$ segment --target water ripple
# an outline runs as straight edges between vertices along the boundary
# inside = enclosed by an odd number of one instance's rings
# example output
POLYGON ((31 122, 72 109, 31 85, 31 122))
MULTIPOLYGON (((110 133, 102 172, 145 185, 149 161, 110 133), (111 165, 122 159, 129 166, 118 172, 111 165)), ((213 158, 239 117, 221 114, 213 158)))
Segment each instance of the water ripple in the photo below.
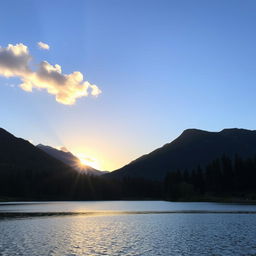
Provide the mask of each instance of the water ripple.
POLYGON ((12 255, 27 256, 34 255, 41 256, 50 255, 48 256, 67 255, 111 255, 115 256, 124 255, 126 256, 131 255, 155 256, 160 255, 203 255, 223 255, 227 256, 246 255, 256 255, 256 238, 255 234, 256 216, 252 214, 210 214, 189 213, 183 214, 179 214, 175 213, 171 214, 154 214, 149 213, 145 214, 125 214, 88 216, 84 215, 68 215, 64 218, 60 216, 51 216, 40 218, 6 219, 0 222, 0 256, 12 255))

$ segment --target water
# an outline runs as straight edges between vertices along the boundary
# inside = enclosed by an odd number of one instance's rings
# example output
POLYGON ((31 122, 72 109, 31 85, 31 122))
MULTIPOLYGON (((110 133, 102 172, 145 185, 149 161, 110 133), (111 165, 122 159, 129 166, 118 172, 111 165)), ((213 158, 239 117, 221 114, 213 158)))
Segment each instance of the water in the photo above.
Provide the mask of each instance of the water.
POLYGON ((136 202, 132 201, 118 201, 114 202, 65 202, 6 204, 0 204, 0 255, 28 255, 112 255, 198 255, 256 255, 256 206, 252 205, 223 204, 211 203, 174 203, 155 201, 136 202))

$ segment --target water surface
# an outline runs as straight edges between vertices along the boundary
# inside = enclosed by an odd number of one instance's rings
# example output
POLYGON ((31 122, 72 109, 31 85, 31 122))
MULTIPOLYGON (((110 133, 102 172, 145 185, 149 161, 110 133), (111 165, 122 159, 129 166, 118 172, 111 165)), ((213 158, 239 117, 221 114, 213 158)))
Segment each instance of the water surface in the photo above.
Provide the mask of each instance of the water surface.
POLYGON ((17 217, 5 218, 0 218, 0 255, 35 255, 39 256, 50 255, 142 255, 148 256, 163 255, 256 255, 256 206, 250 205, 206 203, 177 203, 154 201, 135 202, 131 201, 116 201, 114 202, 60 202, 0 204, 0 214, 17 213, 17 217), (50 212, 55 213, 65 212, 70 213, 79 213, 78 215, 54 216, 46 216, 50 212), (26 213, 39 213, 41 212, 47 213, 42 217, 26 215, 26 213), (98 215, 82 214, 88 212, 100 214, 98 215), (21 213, 25 214, 20 218, 21 213))
POLYGON ((195 202, 178 202, 156 201, 70 201, 66 202, 20 202, 0 203, 0 214, 3 212, 42 212, 50 212, 48 213, 57 212, 84 213, 93 212, 152 212, 150 213, 157 212, 162 213, 171 212, 175 213, 178 212, 197 212, 201 213, 206 212, 233 212, 231 213, 240 212, 256 212, 256 205, 219 203, 195 202))

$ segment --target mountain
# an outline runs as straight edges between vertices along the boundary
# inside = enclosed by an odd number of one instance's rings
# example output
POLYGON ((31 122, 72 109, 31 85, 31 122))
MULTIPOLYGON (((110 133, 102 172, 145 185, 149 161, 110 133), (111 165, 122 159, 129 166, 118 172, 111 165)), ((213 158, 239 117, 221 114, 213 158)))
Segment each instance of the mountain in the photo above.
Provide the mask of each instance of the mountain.
POLYGON ((84 172, 80 172, 66 164, 73 158, 70 152, 58 152, 62 157, 61 161, 52 156, 48 153, 25 140, 14 136, 0 127, 0 200, 108 200, 139 199, 198 200, 198 196, 203 200, 209 196, 215 198, 237 197, 244 200, 249 198, 255 201, 256 191, 254 182, 256 177, 256 131, 240 129, 226 129, 219 132, 210 132, 194 129, 185 130, 177 139, 147 155, 141 157, 120 169, 108 174, 98 176, 88 175, 84 172), (182 170, 187 168, 188 172, 178 172, 182 170), (196 167, 196 172, 191 170, 196 167), (203 168, 197 168, 199 164, 203 168))
POLYGON ((59 160, 43 150, 33 145, 24 139, 18 138, 0 127, 0 200, 75 200, 120 199, 118 191, 114 184, 99 177, 94 175, 88 175, 84 172, 78 171, 70 167, 68 161, 74 159, 74 156, 66 151, 66 155, 59 151, 59 159, 61 154, 63 158, 59 160))
POLYGON ((104 177, 117 178, 127 177, 136 178, 143 178, 155 180, 163 180, 167 173, 180 169, 181 170, 197 168, 199 164, 202 168, 203 167, 212 161, 224 155, 232 158, 237 154, 242 157, 251 157, 256 155, 256 131, 252 130, 240 129, 235 128, 233 129, 225 129, 219 132, 211 132, 195 129, 187 129, 175 140, 152 152, 139 158, 125 166, 108 174, 104 177))
POLYGON ((22 169, 30 169, 28 168, 36 169, 40 169, 45 168, 50 169, 52 168, 56 170, 62 168, 67 169, 71 168, 64 164, 60 161, 50 156, 24 139, 18 138, 13 135, 0 127, 0 166, 3 167, 3 166, 7 168, 12 167, 16 167, 22 169))
POLYGON ((67 187, 72 185, 70 178, 76 175, 77 172, 64 163, 49 155, 40 149, 36 147, 24 139, 18 138, 1 128, 0 129, 0 196, 31 198, 40 198, 45 197, 49 198, 53 195, 59 194, 59 198, 66 193, 67 187))
POLYGON ((89 166, 81 166, 80 161, 79 159, 70 152, 62 150, 58 150, 58 149, 40 144, 36 146, 51 156, 61 161, 67 165, 79 171, 83 172, 87 174, 99 176, 106 173, 95 169, 89 166))

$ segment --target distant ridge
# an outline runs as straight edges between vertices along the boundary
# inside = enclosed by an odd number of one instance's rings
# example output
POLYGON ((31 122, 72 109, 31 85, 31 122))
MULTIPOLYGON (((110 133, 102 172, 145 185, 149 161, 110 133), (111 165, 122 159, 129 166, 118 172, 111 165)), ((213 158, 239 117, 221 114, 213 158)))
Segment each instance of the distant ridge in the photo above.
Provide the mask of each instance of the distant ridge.
POLYGON ((52 156, 24 139, 18 138, 1 128, 0 129, 0 200, 16 200, 14 201, 25 200, 90 200, 99 198, 103 199, 106 194, 100 192, 101 187, 98 181, 99 178, 94 175, 88 175, 84 172, 79 172, 65 163, 52 156))
POLYGON ((188 129, 182 132, 180 136, 171 142, 159 148, 148 154, 142 156, 123 167, 104 176, 113 178, 132 177, 136 177, 157 180, 161 180, 165 177, 167 173, 179 169, 183 170, 195 168, 199 165, 204 166, 219 157, 225 154, 226 156, 233 157, 237 154, 243 157, 251 157, 256 155, 256 131, 236 128, 232 128, 228 129, 224 129, 219 132, 212 132, 196 129, 188 129))
POLYGON ((95 169, 89 166, 82 166, 78 163, 80 163, 80 160, 70 152, 56 149, 56 148, 51 147, 40 144, 36 146, 51 156, 61 161, 67 165, 77 170, 77 171, 81 171, 87 174, 99 176, 104 174, 107 172, 103 172, 95 169))

